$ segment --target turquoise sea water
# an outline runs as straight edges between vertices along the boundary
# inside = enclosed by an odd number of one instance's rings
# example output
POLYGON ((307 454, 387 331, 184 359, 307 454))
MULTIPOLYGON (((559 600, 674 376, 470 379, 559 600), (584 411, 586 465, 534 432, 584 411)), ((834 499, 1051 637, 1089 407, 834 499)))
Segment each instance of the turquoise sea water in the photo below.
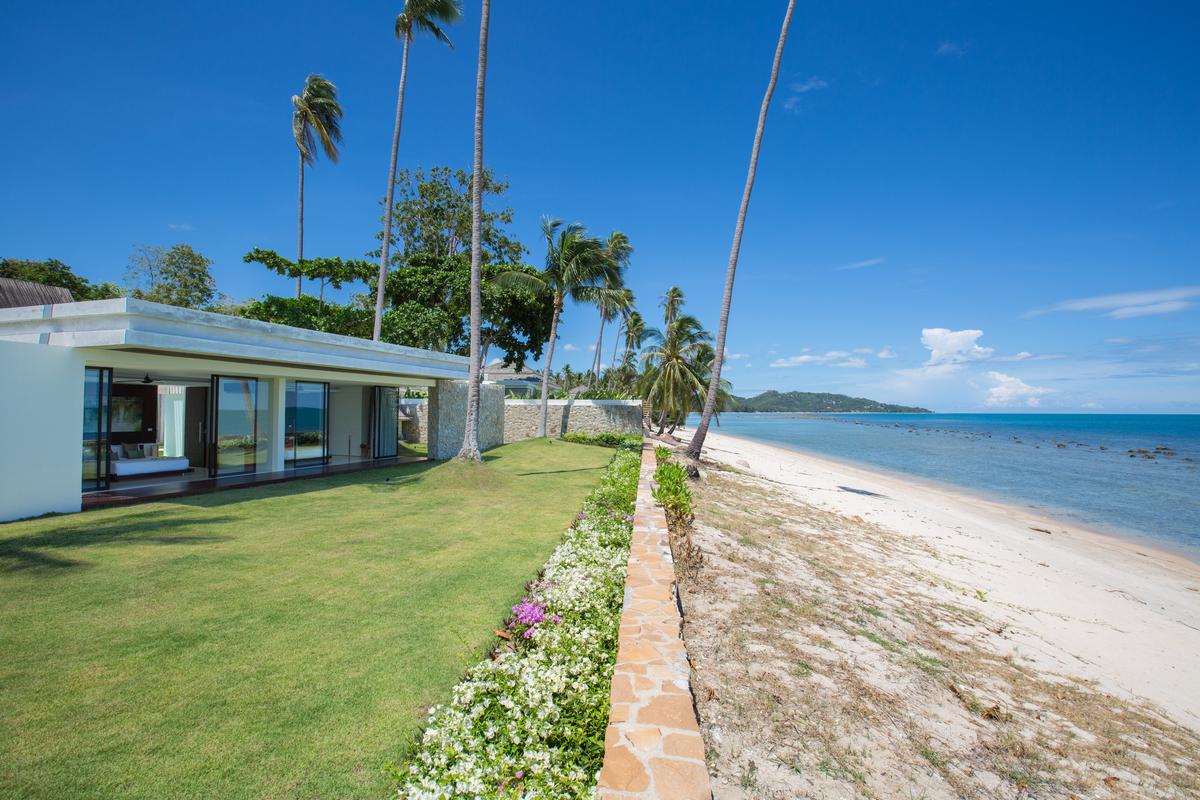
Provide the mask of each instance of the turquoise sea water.
POLYGON ((808 416, 724 414, 716 431, 937 483, 1075 521, 1101 531, 1152 543, 1200 561, 1200 415, 908 414, 864 414, 808 416))

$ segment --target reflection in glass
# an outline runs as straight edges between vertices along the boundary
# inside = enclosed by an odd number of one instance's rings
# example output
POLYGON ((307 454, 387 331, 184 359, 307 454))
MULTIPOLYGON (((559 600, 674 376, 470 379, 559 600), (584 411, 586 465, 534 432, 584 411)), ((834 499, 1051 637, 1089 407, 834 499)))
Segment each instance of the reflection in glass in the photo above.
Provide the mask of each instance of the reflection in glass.
POLYGON ((300 382, 288 381, 286 385, 285 426, 285 462, 326 462, 328 458, 328 421, 329 387, 327 383, 300 382))
POLYGON ((399 390, 394 387, 374 387, 374 417, 372 424, 374 435, 372 454, 374 458, 394 457, 398 455, 400 434, 399 421, 399 390))
POLYGON ((234 378, 212 376, 213 433, 212 445, 215 457, 210 460, 210 475, 215 476, 253 472, 265 467, 267 456, 267 412, 268 392, 260 389, 258 380, 251 378, 234 378))
POLYGON ((112 368, 86 367, 85 373, 82 445, 82 491, 104 490, 108 488, 110 454, 109 450, 111 417, 110 413, 112 374, 112 368))

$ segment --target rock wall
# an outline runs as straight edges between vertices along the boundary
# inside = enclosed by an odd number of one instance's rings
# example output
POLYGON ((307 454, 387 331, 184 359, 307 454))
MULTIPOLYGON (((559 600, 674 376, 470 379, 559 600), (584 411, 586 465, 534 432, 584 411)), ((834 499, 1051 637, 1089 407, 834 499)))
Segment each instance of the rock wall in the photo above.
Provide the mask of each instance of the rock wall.
POLYGON ((408 443, 418 443, 427 441, 428 421, 428 404, 426 399, 402 399, 400 401, 400 408, 402 413, 410 419, 401 423, 401 430, 404 441, 408 443))
MULTIPOLYGON (((429 458, 436 460, 448 459, 456 456, 462 446, 465 430, 467 381, 437 381, 436 386, 430 388, 427 409, 426 432, 429 458)), ((503 389, 499 385, 484 383, 481 388, 481 415, 479 433, 480 450, 486 450, 504 443, 505 405, 503 389)))
MULTIPOLYGON (((549 400, 547 414, 547 437, 556 438, 566 433, 582 433, 592 435, 604 432, 638 434, 642 433, 642 418, 641 401, 633 400, 549 400)), ((504 443, 536 437, 541 400, 510 399, 504 402, 504 443)))

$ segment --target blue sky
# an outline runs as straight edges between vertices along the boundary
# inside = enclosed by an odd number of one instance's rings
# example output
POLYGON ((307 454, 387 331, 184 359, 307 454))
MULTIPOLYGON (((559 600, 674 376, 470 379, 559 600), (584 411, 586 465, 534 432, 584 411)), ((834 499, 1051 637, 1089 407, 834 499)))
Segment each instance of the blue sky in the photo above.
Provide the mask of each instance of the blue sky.
MULTIPOLYGON (((1193 4, 840 2, 798 5, 767 127, 736 282, 726 374, 742 396, 770 389, 839 392, 948 411, 1200 411, 1200 51, 1192 39, 1200 14, 1193 4)), ((358 257, 373 244, 385 182, 401 53, 391 29, 398 4, 89 4, 45 2, 0 8, 0 51, 11 88, 0 143, 0 256, 61 259, 90 280, 121 280, 133 245, 187 242, 213 260, 219 290, 235 297, 289 292, 288 282, 240 259, 254 245, 295 255, 297 157, 290 130, 290 98, 313 71, 337 83, 346 112, 344 156, 337 167, 321 160, 306 180, 306 254, 358 257)), ((541 262, 538 221, 543 213, 628 234, 636 250, 629 281, 647 318, 657 317, 657 297, 675 283, 687 293, 688 309, 714 329, 753 130, 786 3, 510 3, 493 3, 485 145, 486 163, 510 180, 515 233, 541 262)), ((468 1, 466 21, 450 32, 458 51, 419 39, 412 51, 400 164, 470 166, 479 5, 468 1)), ((554 366, 588 364, 599 324, 593 309, 568 307, 554 366)))

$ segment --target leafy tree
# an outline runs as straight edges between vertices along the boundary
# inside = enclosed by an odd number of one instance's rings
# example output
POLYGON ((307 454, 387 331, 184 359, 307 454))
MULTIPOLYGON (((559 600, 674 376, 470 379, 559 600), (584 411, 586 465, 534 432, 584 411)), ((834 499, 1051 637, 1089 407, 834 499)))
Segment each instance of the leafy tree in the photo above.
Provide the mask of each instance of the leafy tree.
POLYGON ((64 288, 70 291, 75 301, 83 301, 115 298, 123 296, 123 290, 115 284, 107 281, 95 285, 86 279, 73 273, 71 267, 55 259, 40 261, 8 259, 0 258, 0 278, 5 278, 64 288))
MULTIPOLYGON (((308 76, 301 94, 292 96, 294 139, 300 155, 298 262, 303 262, 304 206, 304 188, 305 168, 314 164, 318 155, 317 144, 318 140, 329 161, 337 164, 340 154, 336 146, 342 142, 340 127, 344 112, 337 100, 337 88, 321 75, 313 73, 308 76)), ((297 276, 296 297, 301 297, 302 277, 297 276)))
POLYGON ((244 262, 249 263, 256 262, 285 277, 306 278, 319 281, 321 285, 318 303, 318 312, 324 303, 323 298, 324 289, 327 284, 336 290, 340 290, 343 284, 357 281, 366 283, 375 272, 374 265, 366 261, 350 259, 344 261, 340 258, 320 258, 303 260, 299 264, 289 261, 271 250, 262 250, 257 247, 243 257, 244 262))
POLYGON ((168 249, 143 245, 136 246, 126 271, 128 297, 182 307, 198 309, 210 305, 216 293, 216 283, 209 270, 213 262, 193 250, 189 245, 180 243, 168 249))
MULTIPOLYGON (((390 241, 390 265, 397 268, 417 254, 426 253, 435 256, 455 255, 466 252, 470 245, 472 218, 471 201, 473 177, 465 171, 443 166, 431 168, 428 175, 419 166, 414 173, 402 168, 396 180, 398 194, 393 207, 394 228, 390 241)), ((481 244, 484 263, 518 264, 527 251, 521 243, 509 237, 502 226, 512 224, 513 210, 508 206, 496 211, 481 209, 481 244)), ((507 181, 497 181, 492 170, 483 168, 482 193, 501 198, 510 186, 507 181)), ((371 255, 379 257, 381 250, 376 250, 371 255)))
POLYGON ((542 217, 542 235, 547 247, 544 269, 534 275, 525 272, 509 271, 499 276, 498 282, 505 287, 527 290, 534 294, 549 297, 553 302, 548 350, 543 371, 542 401, 539 414, 538 437, 545 437, 548 405, 548 384, 558 324, 567 297, 576 303, 593 301, 600 286, 619 283, 623 272, 623 267, 608 256, 604 242, 588 235, 587 229, 580 223, 564 224, 562 220, 542 217))
MULTIPOLYGON (((395 316, 390 328, 397 344, 469 355, 470 271, 466 255, 438 258, 423 254, 410 259, 405 268, 389 273, 386 294, 390 301, 389 314, 395 316)), ((522 370, 527 359, 539 359, 548 340, 552 305, 549 297, 532 293, 525 289, 500 283, 496 280, 502 272, 514 272, 537 276, 537 269, 523 264, 514 268, 486 263, 483 267, 480 358, 486 364, 489 349, 494 346, 503 352, 503 362, 522 370)))
POLYGON ((405 0, 404 11, 397 16, 395 23, 395 36, 403 41, 403 54, 388 184, 385 202, 384 226, 376 295, 373 340, 380 341, 384 299, 384 290, 389 263, 389 252, 392 235, 392 218, 399 144, 406 86, 409 45, 415 33, 426 33, 453 49, 453 45, 437 23, 447 24, 459 21, 462 17, 461 0, 405 0))
POLYGON ((789 0, 773 63, 770 80, 761 108, 752 149, 750 165, 737 220, 727 273, 708 392, 699 423, 686 452, 690 458, 699 459, 709 424, 718 404, 721 382, 721 369, 725 350, 727 329, 734 282, 742 235, 756 172, 758 156, 768 110, 778 76, 780 64, 796 0, 789 0))
POLYGON ((649 344, 642 355, 645 366, 642 381, 642 396, 651 402, 659 417, 660 433, 666 420, 678 419, 690 409, 693 399, 704 392, 704 385, 699 374, 698 362, 705 346, 711 341, 711 335, 693 315, 677 313, 662 329, 652 328, 648 330, 649 344))
POLYGON ((336 334, 367 339, 371 332, 371 312, 357 305, 343 305, 331 302, 323 303, 310 295, 304 295, 300 298, 288 298, 268 295, 260 299, 250 301, 237 308, 237 315, 245 318, 336 334))

